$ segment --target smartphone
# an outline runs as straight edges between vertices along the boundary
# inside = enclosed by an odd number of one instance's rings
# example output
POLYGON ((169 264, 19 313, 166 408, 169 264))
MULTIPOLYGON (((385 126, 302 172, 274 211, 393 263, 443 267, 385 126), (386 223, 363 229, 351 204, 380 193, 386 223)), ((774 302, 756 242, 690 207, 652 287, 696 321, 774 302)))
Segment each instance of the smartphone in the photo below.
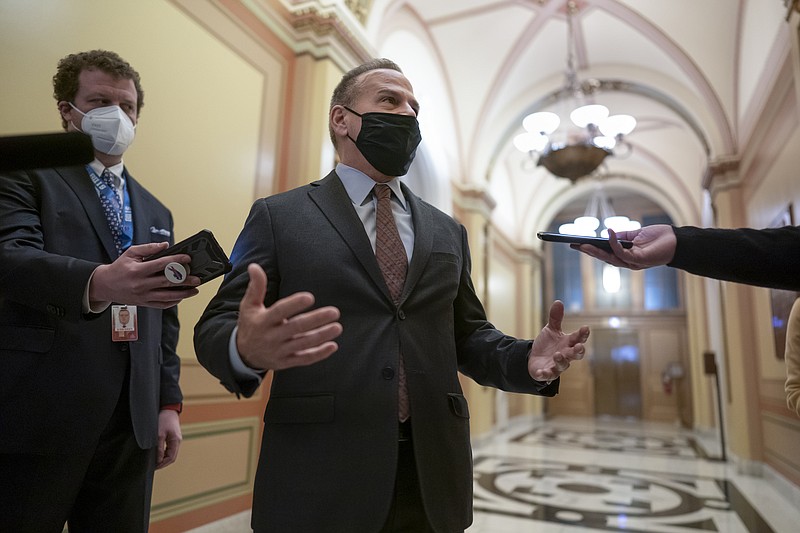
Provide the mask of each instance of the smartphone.
POLYGON ((188 254, 191 258, 189 265, 189 274, 199 277, 202 284, 230 271, 232 266, 226 254, 213 235, 211 231, 205 229, 188 238, 175 244, 163 251, 148 257, 144 260, 151 260, 166 256, 180 254, 188 254))
MULTIPOLYGON (((537 233, 538 238, 546 241, 557 242, 583 244, 589 244, 610 252, 612 251, 608 238, 582 236, 556 233, 546 232, 537 233)), ((625 248, 631 248, 633 244, 632 241, 624 240, 619 240, 620 244, 625 248)))

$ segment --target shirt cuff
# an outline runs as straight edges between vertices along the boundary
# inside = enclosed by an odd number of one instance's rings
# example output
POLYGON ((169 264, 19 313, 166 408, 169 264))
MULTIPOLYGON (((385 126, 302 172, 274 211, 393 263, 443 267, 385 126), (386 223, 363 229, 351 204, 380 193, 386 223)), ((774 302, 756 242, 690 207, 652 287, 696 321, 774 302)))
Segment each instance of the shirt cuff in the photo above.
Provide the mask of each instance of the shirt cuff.
POLYGON ((91 304, 89 300, 89 288, 93 277, 96 270, 95 269, 90 276, 85 288, 83 298, 83 310, 84 314, 94 313, 95 314, 99 314, 105 311, 111 304, 111 302, 96 302, 94 308, 91 304))
POLYGON ((170 404, 162 405, 159 410, 171 410, 176 411, 179 415, 182 411, 183 404, 181 403, 177 403, 173 404, 170 404))
POLYGON ((234 378, 238 381, 257 379, 260 384, 266 372, 262 371, 258 371, 249 367, 243 362, 236 346, 236 337, 239 326, 235 326, 232 332, 229 342, 229 357, 234 378))

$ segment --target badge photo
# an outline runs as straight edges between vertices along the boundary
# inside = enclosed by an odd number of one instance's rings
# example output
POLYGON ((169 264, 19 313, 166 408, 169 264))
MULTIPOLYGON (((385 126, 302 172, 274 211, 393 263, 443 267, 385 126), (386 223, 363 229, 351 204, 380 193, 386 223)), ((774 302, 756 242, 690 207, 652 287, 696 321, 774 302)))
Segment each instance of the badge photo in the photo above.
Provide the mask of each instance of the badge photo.
POLYGON ((136 306, 122 305, 112 305, 112 341, 116 342, 133 341, 138 340, 138 323, 137 310, 136 306))

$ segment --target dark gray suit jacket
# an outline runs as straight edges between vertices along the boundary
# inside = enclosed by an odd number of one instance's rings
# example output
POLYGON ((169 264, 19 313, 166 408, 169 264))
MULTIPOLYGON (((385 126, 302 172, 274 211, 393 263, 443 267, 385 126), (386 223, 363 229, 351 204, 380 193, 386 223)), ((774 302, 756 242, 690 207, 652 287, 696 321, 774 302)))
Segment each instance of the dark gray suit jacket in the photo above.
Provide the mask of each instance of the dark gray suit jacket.
POLYGON ((387 515, 393 492, 398 450, 397 364, 401 350, 406 367, 411 406, 414 447, 425 508, 436 531, 463 531, 472 521, 471 456, 468 407, 459 382, 458 370, 480 383, 512 391, 551 395, 557 392, 557 382, 547 386, 530 378, 526 368, 530 342, 507 337, 488 323, 470 279, 470 260, 466 232, 463 226, 403 188, 411 209, 416 234, 413 254, 399 307, 395 307, 382 277, 370 241, 337 174, 303 187, 256 201, 232 253, 233 271, 227 276, 195 328, 195 346, 200 362, 230 390, 247 396, 255 392, 258 382, 236 382, 229 364, 228 343, 237 318, 238 305, 248 283, 247 264, 259 263, 268 275, 267 305, 301 290, 312 292, 318 306, 334 305, 340 309, 343 333, 337 340, 340 348, 328 359, 314 365, 275 372, 264 418, 265 427, 255 488, 252 524, 256 531, 284 532, 319 531, 348 533, 378 531, 387 515))
MULTIPOLYGON (((159 406, 182 401, 178 382, 180 361, 176 353, 178 324, 176 308, 164 311, 138 307, 139 341, 118 343, 111 342, 112 319, 109 308, 101 314, 83 315, 82 299, 90 274, 100 263, 110 263, 117 255, 96 191, 84 167, 37 170, 0 176, 0 362, 0 453, 63 453, 85 449, 95 443, 115 408, 127 369, 130 364, 130 406, 135 435, 140 447, 149 448, 156 444, 159 406)), ((164 229, 172 233, 172 214, 127 173, 126 180, 134 217, 134 244, 173 240, 153 230, 164 229)))

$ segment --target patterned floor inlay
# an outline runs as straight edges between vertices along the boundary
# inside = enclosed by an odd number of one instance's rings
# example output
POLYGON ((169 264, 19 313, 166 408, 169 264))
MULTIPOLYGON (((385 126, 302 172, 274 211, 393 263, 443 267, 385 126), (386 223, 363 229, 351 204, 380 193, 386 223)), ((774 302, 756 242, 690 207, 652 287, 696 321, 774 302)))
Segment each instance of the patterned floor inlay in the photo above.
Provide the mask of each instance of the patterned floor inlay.
MULTIPOLYGON (((545 460, 484 455, 475 457, 475 511, 503 515, 526 520, 531 524, 569 525, 596 531, 657 532, 671 533, 709 531, 724 533, 774 533, 770 527, 730 480, 595 466, 584 466, 545 460)), ((531 529, 545 531, 549 529, 531 529)))
POLYGON ((572 447, 590 450, 628 453, 649 454, 697 459, 712 459, 693 437, 681 435, 659 435, 643 432, 629 432, 616 430, 592 429, 562 429, 555 427, 543 427, 534 429, 512 439, 512 442, 535 445, 555 445, 561 448, 572 447))

